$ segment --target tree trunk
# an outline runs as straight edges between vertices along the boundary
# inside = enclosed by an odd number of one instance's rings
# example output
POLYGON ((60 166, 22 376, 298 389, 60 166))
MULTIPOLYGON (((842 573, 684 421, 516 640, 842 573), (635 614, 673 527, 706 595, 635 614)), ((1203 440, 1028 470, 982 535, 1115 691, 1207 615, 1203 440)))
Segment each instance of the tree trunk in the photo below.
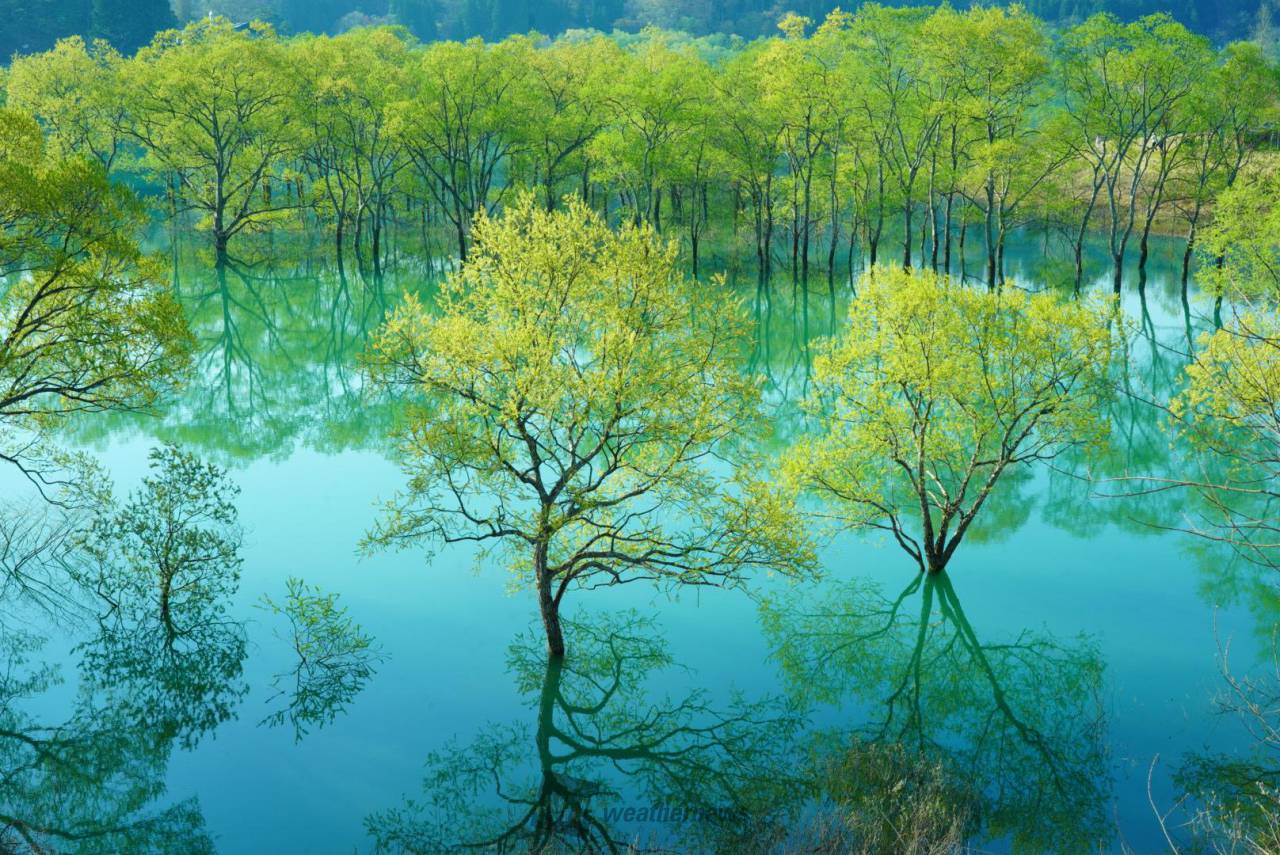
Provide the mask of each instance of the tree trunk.
POLYGON ((914 237, 913 232, 913 206, 909 200, 904 207, 904 218, 905 234, 903 254, 903 269, 909 272, 912 268, 912 246, 914 237))
POLYGON ((559 604, 551 593, 551 579, 546 566, 546 556, 545 547, 538 547, 535 556, 535 567, 537 576, 540 611, 546 634, 548 654, 553 657, 562 657, 565 653, 565 646, 558 608, 559 604))
POLYGON ((954 194, 948 192, 946 199, 943 233, 944 246, 943 251, 943 266, 945 274, 950 275, 952 267, 952 225, 954 194))
POLYGON ((1185 298, 1189 279, 1189 275, 1192 259, 1194 254, 1197 235, 1197 229, 1194 221, 1189 227, 1182 263, 1181 274, 1181 289, 1185 298))
POLYGON ((176 629, 172 621, 171 606, 171 598, 172 574, 162 568, 159 598, 160 602, 160 617, 166 633, 167 640, 172 643, 176 636, 176 629))

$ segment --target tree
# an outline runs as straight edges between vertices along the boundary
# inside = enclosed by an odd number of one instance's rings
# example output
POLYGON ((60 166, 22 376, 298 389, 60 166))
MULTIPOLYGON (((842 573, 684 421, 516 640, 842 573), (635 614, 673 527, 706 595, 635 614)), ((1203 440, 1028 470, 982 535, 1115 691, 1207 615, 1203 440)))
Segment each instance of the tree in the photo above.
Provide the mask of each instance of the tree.
POLYGON ((1197 81, 1208 73, 1207 44, 1166 15, 1153 15, 1128 25, 1106 14, 1096 16, 1068 32, 1062 40, 1058 82, 1065 100, 1065 115, 1072 127, 1067 137, 1070 149, 1091 174, 1092 193, 1084 209, 1076 243, 1077 287, 1081 276, 1081 245, 1100 196, 1106 205, 1108 218, 1108 245, 1112 261, 1113 291, 1120 293, 1127 247, 1140 218, 1144 224, 1144 236, 1162 203, 1166 181, 1179 164, 1188 113, 1184 108, 1197 81))
POLYGON ((735 55, 720 71, 716 78, 719 133, 716 142, 737 195, 745 190, 751 208, 759 284, 763 287, 771 274, 776 195, 775 182, 782 153, 782 120, 767 109, 770 104, 765 98, 767 76, 763 61, 764 49, 758 46, 735 55))
POLYGON ((196 21, 181 31, 163 32, 124 69, 132 112, 131 132, 146 149, 147 163, 160 178, 175 180, 184 205, 203 214, 219 261, 225 260, 230 238, 296 207, 286 196, 272 192, 272 181, 284 178, 283 169, 296 149, 298 133, 289 108, 285 49, 265 24, 239 31, 223 18, 196 21))
POLYGON ((108 171, 115 165, 128 140, 125 130, 127 108, 118 84, 122 56, 107 43, 100 41, 87 45, 79 36, 61 40, 51 51, 16 58, 10 66, 7 87, 9 107, 33 115, 46 131, 50 148, 60 157, 94 157, 108 171))
POLYGON ((0 460, 17 465, 40 486, 48 482, 27 464, 38 446, 33 439, 75 412, 145 408, 180 377, 188 362, 191 334, 156 262, 142 253, 136 239, 146 219, 142 206, 126 188, 110 183, 101 164, 83 159, 65 160, 47 157, 38 125, 30 118, 6 109, 0 112, 0 460))
POLYGON ((1273 506, 1280 493, 1276 486, 1280 471, 1276 461, 1280 443, 1280 323, 1272 313, 1242 312, 1222 328, 1202 337, 1195 359, 1187 369, 1187 387, 1171 402, 1174 415, 1180 419, 1181 434, 1202 457, 1188 476, 1181 476, 1180 482, 1192 487, 1202 500, 1199 519, 1191 508, 1185 513, 1188 531, 1228 543, 1247 559, 1270 566, 1280 566, 1277 539, 1280 523, 1273 506))
POLYGON ((529 186, 541 187, 547 207, 552 209, 561 195, 573 188, 566 186, 567 180, 577 175, 585 197, 590 167, 586 152, 591 142, 607 124, 609 112, 601 97, 611 71, 625 60, 617 43, 603 36, 595 36, 587 40, 557 42, 547 47, 535 49, 529 44, 525 60, 530 75, 522 93, 527 100, 525 119, 518 131, 522 139, 520 160, 525 163, 529 186))
POLYGON ((880 269, 863 278, 846 330, 814 363, 814 393, 806 405, 820 433, 800 440, 783 461, 787 481, 834 505, 831 515, 844 524, 888 531, 924 572, 942 572, 1001 479, 1011 469, 1052 458, 1070 448, 1103 440, 1107 425, 1098 415, 1108 394, 1107 376, 1115 346, 1111 310, 1103 305, 1067 303, 1050 294, 1030 294, 1015 288, 981 294, 927 271, 916 274, 880 269))
POLYGON ((1247 559, 1271 567, 1280 566, 1276 535, 1280 528, 1275 509, 1280 445, 1280 316, 1280 207, 1274 202, 1280 189, 1280 176, 1268 172, 1254 180, 1240 183, 1218 199, 1213 224, 1205 231, 1200 250, 1208 260, 1221 260, 1208 274, 1209 285, 1231 300, 1237 310, 1220 328, 1201 337, 1195 358, 1186 370, 1186 386, 1170 403, 1180 433, 1197 456, 1192 474, 1154 481, 1150 489, 1189 486, 1202 502, 1200 507, 1186 513, 1186 528, 1196 534, 1227 543, 1247 559))
POLYGON ((507 165, 518 141, 512 131, 519 120, 512 91, 523 77, 521 40, 509 40, 499 45, 487 45, 477 39, 464 43, 444 42, 429 46, 409 73, 407 98, 391 108, 396 120, 392 126, 432 198, 448 220, 456 236, 459 258, 467 260, 471 221, 480 213, 489 213, 502 196, 498 172, 507 165))
POLYGON ((822 193, 814 183, 829 152, 838 150, 845 113, 843 102, 847 82, 840 76, 839 45, 847 19, 833 16, 812 39, 803 37, 808 20, 791 14, 779 24, 787 37, 772 42, 760 58, 764 71, 765 102, 757 107, 780 121, 790 187, 792 222, 792 278, 807 287, 809 274, 812 234, 822 193))
POLYGON ((1225 47, 1220 63, 1193 89, 1189 167, 1175 177, 1179 191, 1175 204, 1188 225, 1182 268, 1182 284, 1185 291, 1196 246, 1202 215, 1220 193, 1233 187, 1253 152, 1252 138, 1266 130, 1275 120, 1276 70, 1257 46, 1249 43, 1235 43, 1225 47))
POLYGON ((336 245, 341 263, 344 238, 349 221, 353 221, 358 259, 366 225, 370 234, 374 271, 381 271, 382 240, 396 178, 408 165, 400 139, 391 130, 392 118, 389 105, 403 98, 410 48, 399 32, 387 29, 372 30, 360 29, 339 36, 310 38, 292 45, 295 72, 301 77, 302 157, 313 173, 314 185, 336 222, 336 245))
POLYGON ((715 459, 746 460, 742 439, 758 428, 759 385, 736 365, 748 342, 748 322, 738 303, 690 283, 680 272, 676 247, 659 244, 648 228, 628 226, 616 233, 579 200, 567 200, 563 211, 549 212, 525 194, 498 221, 481 215, 475 227, 475 252, 462 270, 445 281, 433 312, 411 297, 392 314, 372 345, 372 369, 381 382, 407 385, 420 393, 399 442, 409 485, 369 536, 370 545, 467 542, 502 551, 519 579, 534 582, 551 655, 565 653, 559 613, 566 592, 646 579, 681 584, 733 584, 750 567, 790 572, 808 565, 812 557, 778 503, 751 485, 731 491, 711 465, 715 459))
POLYGON ((993 289, 999 283, 1005 239, 1018 208, 1051 172, 1061 165, 1061 159, 1047 154, 1036 118, 1037 111, 1047 96, 1045 85, 1049 68, 1048 41, 1041 22, 1020 8, 976 8, 962 13, 944 7, 929 18, 921 28, 931 74, 947 80, 944 90, 951 94, 951 107, 964 127, 963 135, 973 140, 970 167, 962 177, 968 194, 984 216, 987 285, 993 289))
POLYGON ((610 127, 594 139, 589 150, 599 176, 612 185, 636 224, 646 222, 662 230, 662 197, 672 182, 676 164, 691 136, 699 105, 710 89, 709 69, 704 61, 691 51, 674 48, 664 34, 646 30, 643 42, 621 62, 605 98, 611 119, 610 127))
POLYGON ((853 96, 857 111, 873 131, 876 162, 884 164, 885 174, 891 178, 903 213, 903 268, 912 268, 913 221, 921 175, 932 157, 943 115, 942 108, 949 100, 944 80, 929 74, 920 40, 921 27, 928 14, 924 9, 893 9, 871 4, 862 7, 850 27, 851 44, 856 56, 853 96))
POLYGON ((239 491, 223 470, 173 446, 162 446, 148 454, 152 473, 119 509, 103 516, 95 525, 91 545, 103 578, 93 587, 107 592, 114 608, 139 608, 152 613, 166 632, 170 644, 216 613, 238 585, 241 560, 238 555, 242 537, 234 501, 239 491))
POLYGON ((264 595, 260 606, 277 616, 284 616, 290 625, 288 635, 277 633, 279 638, 288 642, 297 659, 292 672, 275 675, 271 685, 277 690, 270 700, 274 710, 261 722, 276 727, 287 722, 294 731, 296 741, 301 741, 311 727, 322 727, 333 722, 376 672, 376 667, 384 658, 374 640, 349 616, 345 607, 338 604, 338 596, 308 585, 299 578, 292 577, 287 580, 287 596, 281 604, 264 595))

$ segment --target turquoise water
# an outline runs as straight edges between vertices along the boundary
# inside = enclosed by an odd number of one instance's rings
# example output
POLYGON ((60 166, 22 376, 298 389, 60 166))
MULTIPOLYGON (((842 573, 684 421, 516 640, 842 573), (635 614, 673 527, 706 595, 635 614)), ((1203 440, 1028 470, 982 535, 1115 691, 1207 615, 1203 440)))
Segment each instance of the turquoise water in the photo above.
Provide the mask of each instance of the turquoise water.
MULTIPOLYGON (((1091 496, 1088 485, 1045 469, 1004 491, 986 528, 960 547, 945 590, 921 583, 908 557, 883 540, 844 535, 823 548, 824 579, 803 584, 764 579, 746 591, 667 592, 635 586, 569 595, 570 655, 563 674, 545 671, 531 590, 509 591, 506 574, 462 549, 358 555, 357 545, 385 499, 402 484, 384 438, 395 420, 396 403, 364 393, 354 360, 367 333, 404 289, 430 290, 425 272, 403 269, 380 283, 334 273, 319 247, 306 263, 239 265, 223 276, 184 260, 176 283, 201 342, 197 379, 156 416, 85 419, 67 439, 99 456, 123 493, 145 473, 149 449, 173 440, 231 470, 246 531, 241 584, 226 614, 248 641, 225 720, 149 758, 157 786, 130 817, 144 817, 193 798, 186 826, 202 828, 223 853, 432 851, 447 842, 501 840, 521 852, 542 830, 574 847, 636 841, 681 849, 738 847, 732 832, 791 834, 813 805, 787 817, 759 817, 771 783, 802 795, 806 759, 857 734, 927 748, 985 792, 989 850, 1160 848, 1163 838, 1150 802, 1169 808, 1180 794, 1170 774, 1195 751, 1247 752, 1253 746, 1239 724, 1214 705, 1224 689, 1219 648, 1230 639, 1233 670, 1260 668, 1274 618, 1266 576, 1182 534, 1157 530, 1142 520, 1177 524, 1177 497, 1146 504, 1091 496), (272 680, 296 662, 283 619, 259 607, 263 595, 279 600, 291 575, 335 594, 383 654, 373 677, 327 723, 304 734, 262 722, 280 704, 272 680), (901 609, 892 621, 877 614, 901 596, 901 609), (697 822, 672 821, 678 807, 698 814, 697 822), (656 822, 640 816, 654 804, 664 809, 656 822)), ((1187 323, 1174 271, 1181 254, 1172 242, 1158 254, 1142 294, 1131 276, 1124 305, 1136 324, 1149 317, 1153 335, 1134 334, 1134 383, 1166 394, 1185 360, 1187 323)), ((794 427, 793 401, 805 389, 806 331, 816 340, 844 310, 842 282, 835 306, 815 282, 805 321, 783 285, 761 317, 767 333, 752 364, 768 371, 781 434, 794 427)), ((47 626, 16 612, 9 621, 48 637, 36 659, 60 664, 68 682, 13 700, 33 722, 52 727, 73 718, 82 625, 47 626)), ((1170 452, 1157 412, 1131 402, 1118 405, 1117 456, 1158 466, 1170 452)), ((1044 277, 1034 240, 1008 259, 1012 276, 1044 277)), ((1207 305, 1192 300, 1192 331, 1208 328, 1207 305)), ((93 774, 71 791, 96 792, 93 774)))

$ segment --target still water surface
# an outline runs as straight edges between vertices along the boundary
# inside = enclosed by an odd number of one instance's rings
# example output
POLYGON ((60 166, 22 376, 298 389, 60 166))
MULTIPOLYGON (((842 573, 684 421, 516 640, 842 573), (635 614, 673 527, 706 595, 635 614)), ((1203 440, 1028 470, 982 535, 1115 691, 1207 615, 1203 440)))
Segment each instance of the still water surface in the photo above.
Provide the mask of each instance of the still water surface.
MULTIPOLYGON (((993 851, 1130 847, 1152 852, 1162 840, 1148 797, 1148 773, 1157 757, 1150 797, 1168 807, 1178 795, 1169 774, 1192 752, 1248 750, 1248 736, 1213 704, 1223 689, 1218 647, 1230 638, 1234 669, 1261 667, 1275 615, 1266 578, 1181 534, 1159 531, 1143 521, 1177 525, 1178 499, 1165 495, 1146 505, 1096 498, 1083 482, 1047 470, 1005 487, 987 525, 959 550, 945 583, 922 582, 907 557, 882 539, 842 536, 823 550, 824 579, 800 584, 766 580, 745 592, 704 590, 678 596, 636 586, 579 594, 569 604, 571 657, 560 673, 545 670, 530 591, 508 592, 504 570, 477 564, 465 549, 357 556, 357 544, 383 500, 402 484, 384 439, 395 418, 395 403, 363 394, 355 361, 366 334, 404 289, 429 290, 428 272, 402 269, 379 284, 331 270, 318 249, 313 261, 237 263, 221 277, 194 260, 178 265, 177 287, 199 337, 198 378, 156 417, 87 419, 74 427, 72 441, 100 456, 123 493, 145 473, 149 449, 173 440, 231 469, 246 534, 242 580, 229 617, 243 623, 247 646, 224 721, 155 758, 156 806, 195 800, 193 813, 222 853, 338 853, 371 851, 380 839, 390 851, 432 851, 452 840, 505 840, 517 852, 543 829, 570 839, 654 841, 677 848, 723 845, 764 797, 760 780, 795 785, 805 758, 856 734, 935 750, 990 796, 986 815, 993 851), (281 618, 257 606, 264 595, 279 600, 291 575, 336 594, 385 655, 375 675, 332 723, 306 732, 262 723, 279 703, 272 680, 296 664, 281 618), (703 823, 672 822, 676 809, 707 810, 703 823), (666 810, 657 823, 636 818, 653 804, 666 810)), ((1146 333, 1134 335, 1131 376, 1136 390, 1166 395, 1185 364, 1188 332, 1206 329, 1208 308, 1193 296, 1187 317, 1176 278, 1179 250, 1171 244, 1157 257, 1143 292, 1128 285, 1125 310, 1146 333)), ((832 305, 822 281, 812 288, 806 318, 784 285, 758 314, 764 334, 750 364, 767 375, 781 439, 797 425, 793 402, 803 393, 809 347, 844 311, 844 283, 832 305)), ((78 630, 26 625, 48 638, 33 660, 61 664, 66 684, 31 691, 20 703, 30 720, 53 726, 72 716, 78 630)), ((1170 439, 1155 410, 1127 399, 1116 405, 1116 459, 1137 467, 1167 464, 1170 439)), ((1035 240, 1008 259, 1010 276, 1033 282, 1046 275, 1035 240)))

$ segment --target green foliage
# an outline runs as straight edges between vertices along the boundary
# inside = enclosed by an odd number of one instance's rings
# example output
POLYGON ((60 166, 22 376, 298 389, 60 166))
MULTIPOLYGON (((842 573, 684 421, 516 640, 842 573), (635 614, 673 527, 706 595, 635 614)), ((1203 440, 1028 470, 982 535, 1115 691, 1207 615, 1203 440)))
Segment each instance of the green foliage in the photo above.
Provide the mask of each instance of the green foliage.
POLYGON ((1108 424, 1099 416, 1110 393, 1109 370, 1116 350, 1113 309, 1105 304, 1071 303, 1049 293, 1030 294, 1014 287, 995 292, 974 290, 929 273, 912 274, 880 269, 865 277, 850 308, 848 327, 814 361, 814 393, 807 405, 820 431, 799 441, 782 464, 787 481, 831 504, 834 517, 845 525, 886 530, 924 571, 942 570, 1007 470, 1054 458, 1069 448, 1103 442, 1108 424))
POLYGON ((80 158, 62 159, 46 155, 38 125, 31 119, 7 109, 0 112, 0 459, 16 465, 40 482, 32 460, 49 454, 31 440, 77 412, 145 408, 178 380, 188 364, 190 333, 156 260, 143 254, 136 240, 146 215, 130 191, 109 181, 102 164, 80 158))
POLYGON ((97 521, 89 543, 100 577, 93 586, 104 594, 114 611, 143 620, 158 620, 173 641, 214 617, 237 588, 241 563, 239 552, 242 535, 234 502, 239 491, 223 470, 175 447, 166 445, 149 452, 151 473, 118 509, 111 510, 97 521))
POLYGON ((18 57, 10 65, 7 83, 8 107, 38 117, 45 129, 50 149, 59 157, 91 156, 109 171, 124 152, 127 103, 120 86, 121 54, 104 41, 87 44, 77 36, 61 41, 49 52, 18 57))
POLYGON ((287 597, 281 604, 264 595, 261 606, 272 613, 287 618, 290 629, 287 639, 298 661, 292 673, 277 675, 272 682, 277 691, 272 701, 287 697, 287 703, 267 716, 262 722, 276 727, 288 721, 298 742, 314 727, 322 727, 333 722, 376 672, 376 666, 383 658, 375 643, 347 613, 346 608, 338 605, 336 594, 327 594, 297 578, 287 579, 287 597))
POLYGON ((961 778, 942 763, 916 754, 901 745, 859 741, 823 760, 815 784, 826 802, 809 824, 807 844, 817 851, 838 851, 863 855, 891 851, 908 855, 940 855, 963 851, 974 830, 979 801, 961 778))
POLYGON ((272 183, 287 180, 285 166, 298 144, 294 116, 288 102, 288 53, 264 24, 242 31, 221 18, 194 22, 181 31, 162 32, 123 70, 132 116, 127 129, 146 150, 145 164, 162 183, 178 182, 183 203, 200 213, 220 255, 225 255, 228 240, 240 232, 264 224, 297 206, 295 200, 271 192, 272 183))
MULTIPOLYGON (((1009 234, 1033 221, 1069 236, 1077 290, 1084 283, 1083 243, 1091 228, 1106 228, 1116 289, 1133 243, 1144 272, 1152 235, 1168 231, 1172 217, 1184 219, 1191 244, 1213 212, 1212 200, 1258 158, 1275 115, 1274 67, 1259 45, 1238 43, 1220 50, 1165 14, 1128 22, 1101 14, 1058 34, 1024 8, 897 8, 865 3, 854 12, 790 17, 755 41, 700 39, 654 28, 608 37, 592 32, 417 44, 403 27, 359 27, 339 36, 280 39, 269 25, 198 16, 183 31, 163 31, 131 60, 75 39, 14 63, 8 97, 36 115, 60 150, 93 157, 134 180, 140 159, 158 207, 178 226, 194 211, 221 258, 233 237, 247 231, 301 229, 319 222, 334 228, 336 247, 381 274, 392 234, 420 233, 423 244, 450 241, 465 261, 474 217, 495 214, 513 191, 536 190, 550 209, 569 191, 608 216, 679 232, 697 277, 704 247, 754 242, 760 278, 768 283, 779 244, 788 240, 793 276, 805 283, 815 268, 825 271, 831 291, 840 266, 876 265, 885 241, 900 241, 902 264, 967 275, 964 241, 981 240, 987 284, 1002 283, 1009 234)), ((497 7, 485 2, 466 12, 485 31, 497 7)))
POLYGON ((736 361, 749 343, 749 323, 738 302, 707 290, 683 276, 674 246, 661 244, 645 226, 615 231, 578 201, 568 201, 563 212, 545 212, 528 195, 516 201, 501 219, 477 219, 474 252, 467 264, 443 284, 434 312, 410 296, 388 319, 371 349, 371 371, 383 383, 403 384, 421 397, 408 417, 399 446, 410 484, 369 537, 370 545, 406 545, 416 542, 472 542, 502 550, 518 583, 537 582, 545 613, 554 612, 567 589, 650 578, 679 583, 733 582, 745 568, 760 567, 790 572, 813 560, 778 501, 751 484, 730 491, 712 461, 748 451, 741 441, 760 431, 759 382, 740 372, 736 361))
POLYGON ((1240 300, 1256 303, 1269 310, 1280 304, 1280 222, 1280 206, 1275 203, 1280 187, 1280 175, 1268 170, 1228 189, 1217 201, 1218 211, 1213 225, 1206 229, 1201 244, 1202 252, 1213 261, 1222 260, 1205 271, 1207 283, 1216 292, 1240 300))
POLYGON ((1275 311, 1280 302, 1280 279, 1276 265, 1280 255, 1280 221, 1274 199, 1275 177, 1267 173, 1236 185, 1221 197, 1214 225, 1205 234, 1201 252, 1218 259, 1209 281, 1218 294, 1233 301, 1233 315, 1216 330, 1201 337, 1194 360, 1186 368, 1186 387, 1172 399, 1171 408, 1189 448, 1197 454, 1188 473, 1179 479, 1192 487, 1200 500, 1195 517, 1188 515, 1187 527, 1205 537, 1226 542, 1250 561, 1273 567, 1277 564, 1275 533, 1280 529, 1274 510, 1277 450, 1280 446, 1280 320, 1275 311))

